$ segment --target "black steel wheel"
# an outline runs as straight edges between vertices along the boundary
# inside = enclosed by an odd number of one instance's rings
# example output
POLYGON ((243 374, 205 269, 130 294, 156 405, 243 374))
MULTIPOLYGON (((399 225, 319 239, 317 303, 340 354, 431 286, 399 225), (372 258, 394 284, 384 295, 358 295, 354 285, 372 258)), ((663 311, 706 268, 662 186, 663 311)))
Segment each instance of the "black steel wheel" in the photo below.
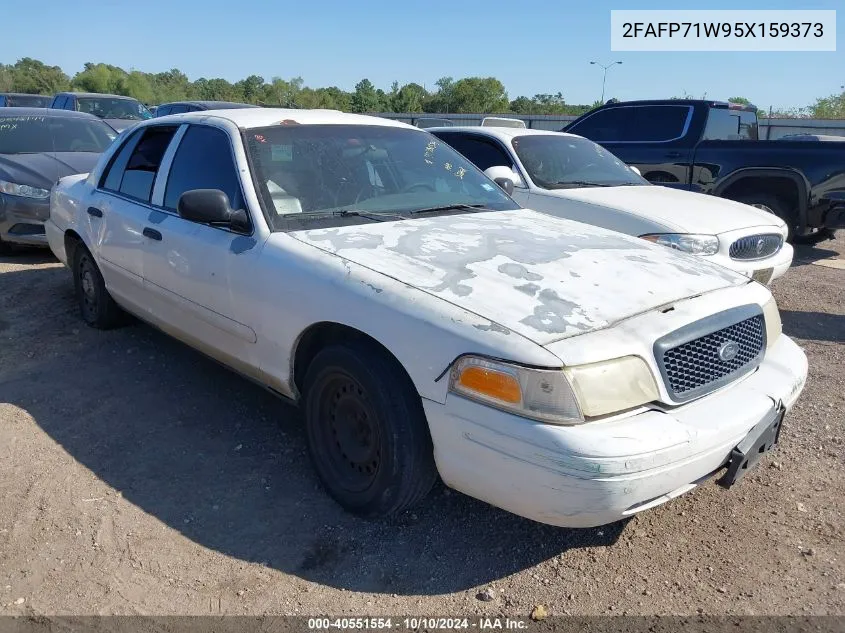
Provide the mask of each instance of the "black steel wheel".
POLYGON ((89 326, 101 329, 109 329, 119 325, 121 314, 120 309, 106 289, 104 280, 90 252, 80 244, 75 248, 73 272, 77 297, 82 318, 89 326))
POLYGON ((331 345, 318 352, 309 365, 304 382, 305 415, 308 447, 314 467, 329 494, 348 511, 365 516, 389 516, 412 506, 428 493, 437 477, 431 440, 420 398, 403 368, 379 346, 364 340, 354 340, 347 343, 331 345))

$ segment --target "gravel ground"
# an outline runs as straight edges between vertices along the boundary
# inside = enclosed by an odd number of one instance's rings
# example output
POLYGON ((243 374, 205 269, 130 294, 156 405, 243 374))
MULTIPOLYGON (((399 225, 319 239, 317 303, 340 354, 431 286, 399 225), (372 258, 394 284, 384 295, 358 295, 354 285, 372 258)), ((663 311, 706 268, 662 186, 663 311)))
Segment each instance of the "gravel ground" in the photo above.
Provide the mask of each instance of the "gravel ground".
POLYGON ((0 614, 381 614, 526 616, 539 604, 551 614, 845 614, 845 558, 843 518, 845 406, 845 269, 810 264, 845 258, 845 231, 836 240, 799 249, 793 269, 774 285, 786 332, 797 339, 809 356, 811 376, 803 396, 788 419, 778 449, 738 486, 727 492, 711 482, 674 501, 620 524, 585 530, 558 529, 527 521, 440 487, 416 510, 390 522, 367 522, 345 515, 322 491, 309 464, 297 412, 251 384, 143 324, 108 332, 91 331, 77 316, 69 273, 45 254, 19 254, 0 260, 0 614), (489 602, 476 597, 487 590, 489 602))

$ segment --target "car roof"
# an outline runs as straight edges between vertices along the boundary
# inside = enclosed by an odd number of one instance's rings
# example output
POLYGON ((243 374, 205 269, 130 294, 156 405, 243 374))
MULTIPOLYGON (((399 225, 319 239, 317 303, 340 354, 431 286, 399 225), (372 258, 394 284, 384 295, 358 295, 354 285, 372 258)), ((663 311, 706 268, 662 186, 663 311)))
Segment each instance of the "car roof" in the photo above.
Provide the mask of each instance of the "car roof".
POLYGON ((576 135, 556 131, 509 127, 481 126, 449 126, 445 127, 437 127, 427 128, 426 131, 431 133, 442 132, 470 132, 475 134, 497 138, 501 140, 509 140, 516 137, 538 135, 572 137, 576 135))
POLYGON ((132 97, 121 95, 101 93, 81 92, 66 91, 57 93, 55 96, 72 96, 89 98, 87 97, 98 98, 98 97, 105 98, 112 98, 136 101, 136 99, 132 97))
POLYGON ((73 118, 90 120, 103 121, 98 117, 91 114, 80 112, 67 110, 48 108, 26 107, 0 107, 0 116, 42 116, 54 118, 73 118))
POLYGON ((160 107, 178 105, 195 105, 203 107, 222 108, 230 109, 241 108, 256 108, 261 107, 256 105, 236 102, 209 100, 186 100, 163 103, 155 107, 160 107))
POLYGON ((408 124, 380 117, 340 112, 336 110, 320 109, 247 108, 235 109, 213 110, 168 115, 145 121, 144 125, 153 122, 157 124, 168 121, 200 122, 212 118, 228 120, 240 128, 246 129, 279 125, 286 121, 295 124, 332 124, 365 125, 387 127, 402 127, 422 132, 424 131, 408 124))
POLYGON ((53 98, 53 95, 45 95, 29 93, 13 92, 0 92, 0 96, 13 96, 30 97, 34 97, 53 98))
POLYGON ((691 99, 680 98, 676 99, 659 99, 643 100, 621 101, 610 101, 594 109, 590 112, 600 109, 629 106, 652 106, 656 105, 661 106, 670 105, 693 106, 703 106, 755 112, 759 109, 752 104, 741 104, 727 101, 700 99, 691 99))

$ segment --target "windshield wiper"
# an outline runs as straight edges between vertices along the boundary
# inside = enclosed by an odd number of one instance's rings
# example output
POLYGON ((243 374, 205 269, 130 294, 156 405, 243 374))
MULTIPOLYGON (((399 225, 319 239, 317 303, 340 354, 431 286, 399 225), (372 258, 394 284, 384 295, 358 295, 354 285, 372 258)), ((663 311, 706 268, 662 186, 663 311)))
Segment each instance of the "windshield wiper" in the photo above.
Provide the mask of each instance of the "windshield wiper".
POLYGON ((342 209, 342 210, 330 212, 333 217, 361 217, 375 221, 404 220, 408 218, 400 214, 388 212, 369 212, 350 209, 342 209))
POLYGON ((452 204, 423 208, 411 211, 409 212, 413 215, 428 213, 433 213, 460 210, 464 210, 476 212, 483 211, 494 211, 481 204, 471 204, 459 203, 457 204, 452 204))
POLYGON ((619 186, 615 184, 601 183, 589 181, 583 181, 577 180, 575 181, 561 181, 553 183, 555 187, 565 187, 563 186, 582 187, 586 186, 593 187, 608 187, 619 186))

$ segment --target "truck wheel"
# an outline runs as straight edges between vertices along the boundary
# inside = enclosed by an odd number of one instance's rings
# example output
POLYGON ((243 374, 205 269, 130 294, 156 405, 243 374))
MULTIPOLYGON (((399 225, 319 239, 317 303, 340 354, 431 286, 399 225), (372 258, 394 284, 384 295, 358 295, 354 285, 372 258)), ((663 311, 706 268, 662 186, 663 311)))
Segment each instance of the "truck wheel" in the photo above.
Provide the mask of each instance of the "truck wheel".
POLYGON ((788 209, 783 201, 776 196, 768 194, 749 194, 749 195, 738 197, 736 201, 764 210, 775 215, 784 221, 788 227, 788 234, 787 241, 792 241, 797 228, 797 223, 793 213, 788 209))
POLYGON ((122 312, 107 290, 102 276, 90 252, 80 243, 74 250, 74 260, 73 271, 76 292, 82 318, 89 326, 100 329, 110 329, 120 324, 122 312))
POLYGON ((385 517, 401 512, 421 500, 431 489, 437 478, 430 434, 420 398, 403 368, 383 350, 374 344, 361 340, 330 345, 318 352, 308 367, 304 382, 304 405, 307 445, 316 471, 329 494, 349 512, 366 517, 385 517))
POLYGON ((14 250, 12 246, 8 242, 4 242, 1 238, 0 241, 0 256, 5 256, 13 254, 14 250))

